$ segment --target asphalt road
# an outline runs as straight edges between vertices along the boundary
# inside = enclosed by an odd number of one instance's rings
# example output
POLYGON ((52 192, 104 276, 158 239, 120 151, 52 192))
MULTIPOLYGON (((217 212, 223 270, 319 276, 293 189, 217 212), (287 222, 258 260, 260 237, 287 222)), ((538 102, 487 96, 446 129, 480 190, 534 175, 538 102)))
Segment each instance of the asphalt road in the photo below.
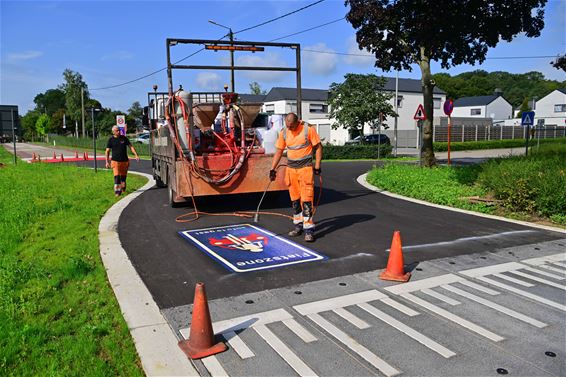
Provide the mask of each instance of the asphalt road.
MULTIPOLYGON (((369 271, 385 267, 393 230, 401 230, 405 262, 413 269, 420 262, 437 258, 492 251, 502 248, 560 239, 563 235, 556 233, 420 205, 396 199, 365 189, 355 181, 358 176, 372 168, 373 162, 337 162, 324 164, 322 197, 315 217, 317 241, 313 244, 307 244, 300 238, 295 241, 329 257, 327 261, 307 263, 275 269, 245 273, 231 273, 182 238, 177 231, 235 224, 253 223, 252 219, 246 219, 230 216, 204 216, 195 222, 185 223, 176 222, 177 217, 192 211, 192 207, 169 208, 167 189, 154 188, 143 194, 124 210, 119 222, 120 239, 133 264, 161 309, 190 304, 193 299, 193 288, 196 282, 205 282, 209 299, 221 298, 369 271)), ((236 211, 254 211, 261 195, 253 195, 197 198, 197 206, 200 211, 215 213, 230 213, 236 211)), ((257 225, 284 237, 292 225, 284 217, 262 215, 257 225)), ((288 194, 270 196, 263 204, 262 211, 290 214, 288 194)), ((148 172, 149 161, 135 163, 131 168, 148 172)))

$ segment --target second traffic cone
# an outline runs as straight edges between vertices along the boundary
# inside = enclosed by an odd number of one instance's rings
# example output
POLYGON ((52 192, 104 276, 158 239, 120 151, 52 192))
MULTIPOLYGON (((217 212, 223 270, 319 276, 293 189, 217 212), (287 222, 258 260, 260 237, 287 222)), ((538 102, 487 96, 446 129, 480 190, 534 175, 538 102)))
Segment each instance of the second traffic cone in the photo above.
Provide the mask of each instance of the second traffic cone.
POLYGON ((404 268, 404 262, 402 252, 401 236, 399 231, 395 231, 393 236, 387 267, 380 275, 379 278, 383 280, 399 281, 403 282, 407 282, 411 276, 410 272, 405 273, 404 268))
POLYGON ((84 157, 83 158, 84 160, 88 160, 88 153, 86 152, 84 152, 84 157))
POLYGON ((53 154, 53 158, 51 159, 56 160, 57 158, 56 154, 54 151, 53 154))
POLYGON ((78 153, 79 152, 75 151, 75 155, 74 158, 77 159, 78 159, 78 153))
POLYGON ((64 158, 63 154, 60 154, 60 161, 63 162, 64 162, 64 158))
POLYGON ((180 341, 178 344, 182 351, 191 359, 199 359, 225 351, 228 347, 222 342, 215 343, 211 319, 208 306, 204 283, 200 282, 196 285, 189 339, 180 341))

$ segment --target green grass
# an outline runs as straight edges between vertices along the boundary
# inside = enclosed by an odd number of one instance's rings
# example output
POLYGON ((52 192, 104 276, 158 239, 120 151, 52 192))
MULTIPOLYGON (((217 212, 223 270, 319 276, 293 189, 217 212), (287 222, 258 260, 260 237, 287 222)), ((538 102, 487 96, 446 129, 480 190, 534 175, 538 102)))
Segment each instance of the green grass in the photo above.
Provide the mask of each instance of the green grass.
POLYGON ((368 182, 383 189, 406 196, 444 205, 487 213, 492 213, 532 221, 545 221, 566 226, 566 144, 563 140, 541 145, 540 150, 533 148, 529 156, 520 156, 490 160, 480 165, 453 167, 442 166, 429 169, 416 166, 397 164, 386 164, 384 168, 374 168, 368 175, 368 182), (477 196, 488 199, 494 199, 495 205, 489 206, 483 203, 471 203, 466 197, 477 196))
MULTIPOLYGON (((49 137, 50 143, 37 143, 37 144, 49 146, 61 147, 66 149, 82 151, 92 151, 93 147, 93 142, 92 138, 81 138, 69 137, 58 135, 50 135, 49 137)), ((149 145, 133 142, 133 137, 129 136, 129 138, 140 157, 149 157, 149 145)), ((97 153, 104 154, 105 147, 110 135, 98 138, 96 142, 97 148, 97 153)))
MULTIPOLYGON (((11 155, 0 147, 0 194, 0 370, 2 375, 19 376, 88 376, 143 375, 133 342, 107 279, 99 254, 98 225, 102 216, 115 201, 111 171, 99 171, 57 164, 27 164, 20 161, 14 167, 11 155)), ((146 179, 133 175, 128 178, 129 189, 135 189, 143 185, 146 179)))
MULTIPOLYGON (((525 148, 525 139, 504 139, 502 140, 489 140, 481 141, 459 142, 451 142, 451 151, 479 150, 513 148, 525 148)), ((446 152, 448 149, 448 142, 434 142, 433 147, 435 152, 446 152)), ((558 138, 556 139, 540 139, 540 145, 553 144, 559 143, 566 144, 566 138, 558 138)), ((529 141, 529 145, 535 149, 537 148, 537 139, 535 138, 529 141)))

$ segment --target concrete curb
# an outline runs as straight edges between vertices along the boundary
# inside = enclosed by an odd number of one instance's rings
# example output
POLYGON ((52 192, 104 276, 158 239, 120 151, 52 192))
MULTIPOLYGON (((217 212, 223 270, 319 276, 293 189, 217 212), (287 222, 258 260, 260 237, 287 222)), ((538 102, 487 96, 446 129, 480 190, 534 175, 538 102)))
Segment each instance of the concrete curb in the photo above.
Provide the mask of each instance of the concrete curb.
POLYGON ((542 225, 518 220, 510 219, 503 217, 476 212, 442 205, 436 204, 421 200, 407 197, 389 192, 378 188, 370 184, 366 181, 367 173, 365 173, 357 178, 357 182, 364 187, 368 189, 391 197, 416 203, 432 207, 443 209, 475 216, 497 220, 545 230, 547 230, 562 233, 566 233, 566 229, 542 225))
POLYGON ((155 185, 153 177, 147 174, 135 172, 130 172, 148 178, 149 182, 135 192, 128 195, 111 207, 100 221, 99 228, 100 255, 107 272, 108 279, 116 297, 133 339, 146 376, 199 376, 198 372, 177 345, 178 341, 148 290, 133 266, 121 244, 117 230, 119 217, 128 204, 140 195, 155 185))

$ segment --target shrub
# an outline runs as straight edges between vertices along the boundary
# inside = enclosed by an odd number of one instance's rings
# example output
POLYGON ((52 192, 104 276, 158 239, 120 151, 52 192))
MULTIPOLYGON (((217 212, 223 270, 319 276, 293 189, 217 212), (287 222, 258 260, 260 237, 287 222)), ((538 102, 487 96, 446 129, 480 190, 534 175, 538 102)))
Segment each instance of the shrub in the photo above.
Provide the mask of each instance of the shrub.
POLYGON ((370 145, 342 145, 344 146, 326 145, 323 148, 323 159, 329 160, 332 159, 378 159, 378 149, 379 151, 379 158, 384 158, 390 155, 392 150, 391 145, 385 144, 379 146, 374 144, 370 145))

